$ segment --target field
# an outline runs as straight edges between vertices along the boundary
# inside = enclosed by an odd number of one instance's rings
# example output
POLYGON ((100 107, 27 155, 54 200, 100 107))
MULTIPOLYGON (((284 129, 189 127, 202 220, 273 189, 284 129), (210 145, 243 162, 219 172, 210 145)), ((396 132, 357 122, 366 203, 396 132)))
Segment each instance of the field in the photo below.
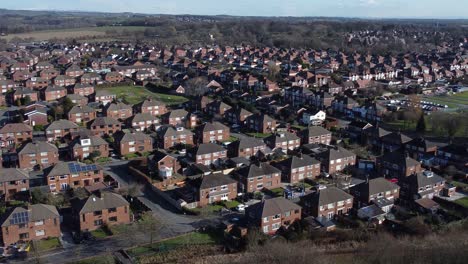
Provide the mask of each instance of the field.
POLYGON ((420 99, 424 101, 429 101, 434 103, 446 105, 450 108, 468 108, 468 92, 462 92, 464 93, 453 94, 455 95, 443 96, 425 96, 420 99))
POLYGON ((1 36, 0 39, 6 39, 8 42, 14 38, 32 38, 39 41, 46 40, 54 39, 81 38, 88 38, 101 37, 105 39, 106 36, 110 36, 105 32, 110 31, 116 31, 117 33, 121 33, 124 31, 143 31, 148 27, 91 27, 87 28, 83 28, 67 29, 56 30, 40 31, 25 33, 16 34, 12 34, 5 36, 1 36))
POLYGON ((140 86, 116 86, 118 87, 100 88, 97 89, 101 90, 106 90, 112 92, 116 94, 118 98, 124 99, 131 104, 135 104, 140 102, 147 98, 152 98, 160 101, 165 103, 169 105, 175 105, 183 103, 189 100, 182 96, 173 95, 158 93, 151 91, 144 87, 140 86))

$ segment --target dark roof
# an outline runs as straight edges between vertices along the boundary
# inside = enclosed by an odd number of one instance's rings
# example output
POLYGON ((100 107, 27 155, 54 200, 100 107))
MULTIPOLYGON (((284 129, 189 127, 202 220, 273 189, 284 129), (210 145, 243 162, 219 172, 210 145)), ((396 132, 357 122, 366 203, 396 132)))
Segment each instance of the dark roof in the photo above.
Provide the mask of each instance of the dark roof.
POLYGON ((268 175, 276 173, 281 173, 281 171, 275 167, 267 163, 260 163, 260 165, 253 164, 249 165, 251 166, 243 167, 236 172, 246 178, 252 178, 254 177, 268 175))
POLYGON ((324 158, 326 160, 333 160, 350 157, 355 156, 356 156, 356 154, 341 147, 337 146, 336 148, 334 147, 330 148, 326 151, 322 152, 323 153, 318 154, 318 157, 324 158))
POLYGON ((359 184, 350 188, 351 190, 355 190, 365 194, 372 195, 392 190, 397 189, 399 189, 399 186, 383 178, 376 178, 359 184))
POLYGON ((60 119, 62 120, 59 120, 55 121, 48 126, 46 130, 62 130, 67 129, 78 128, 79 126, 73 122, 68 120, 60 119))
POLYGON ((75 202, 73 206, 78 210, 80 214, 103 210, 104 209, 116 208, 130 205, 129 204, 128 201, 124 199, 121 195, 115 193, 109 192, 103 192, 98 196, 93 194, 85 200, 79 201, 80 202, 75 202))
POLYGON ((217 152, 225 151, 225 150, 222 146, 212 143, 203 143, 205 144, 200 144, 200 145, 190 150, 192 151, 196 154, 194 155, 202 155, 209 154, 217 152))
POLYGON ((34 204, 27 208, 21 207, 16 207, 5 219, 2 224, 2 227, 32 222, 43 220, 56 218, 60 216, 55 206, 43 204, 34 204))
POLYGON ((319 126, 310 126, 310 127, 303 130, 302 132, 305 136, 310 137, 322 136, 323 135, 331 134, 331 132, 324 128, 319 126))
POLYGON ((121 123, 113 118, 109 117, 98 117, 92 121, 91 126, 101 126, 112 125, 116 125, 121 124, 121 123))
POLYGON ((58 153, 58 149, 56 146, 44 141, 38 141, 36 142, 30 142, 25 145, 24 146, 18 153, 21 154, 35 154, 43 152, 54 152, 58 153))
POLYGON ((249 215, 252 211, 256 217, 254 218, 261 219, 264 217, 271 216, 278 214, 280 214, 294 210, 300 210, 301 208, 300 206, 282 197, 277 197, 275 198, 267 199, 262 202, 252 205, 247 208, 249 215))
POLYGON ((336 187, 328 187, 328 188, 313 192, 303 197, 304 200, 308 200, 317 205, 320 206, 347 200, 353 198, 353 196, 340 189, 336 187))
POLYGON ((306 166, 318 164, 320 163, 319 161, 307 155, 301 155, 301 157, 293 156, 287 159, 281 161, 277 163, 280 167, 284 166, 289 169, 304 167, 306 166))
POLYGON ((0 182, 5 182, 23 180, 27 180, 29 179, 29 175, 24 171, 20 169, 16 168, 1 168, 0 171, 0 182))
POLYGON ((404 153, 399 151, 392 151, 394 152, 389 152, 380 157, 381 160, 392 164, 397 164, 400 166, 409 167, 416 166, 420 164, 417 160, 411 158, 404 153))
POLYGON ((221 173, 214 173, 216 174, 211 174, 203 176, 201 181, 200 188, 201 189, 205 189, 220 186, 236 183, 236 181, 229 176, 221 173))
POLYGON ((152 138, 148 135, 137 131, 132 133, 119 131, 114 136, 116 142, 130 142, 134 141, 143 142, 149 140, 153 141, 152 140, 152 138))

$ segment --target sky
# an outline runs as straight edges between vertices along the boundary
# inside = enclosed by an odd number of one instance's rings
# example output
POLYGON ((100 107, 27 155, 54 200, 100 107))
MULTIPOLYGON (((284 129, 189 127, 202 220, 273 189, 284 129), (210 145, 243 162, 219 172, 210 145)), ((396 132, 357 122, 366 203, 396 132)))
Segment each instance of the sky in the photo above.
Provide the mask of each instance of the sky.
POLYGON ((65 0, 0 0, 0 8, 28 10, 51 10, 117 12, 128 12, 154 14, 182 14, 205 15, 218 15, 223 14, 239 16, 315 16, 338 17, 385 18, 468 18, 468 0, 228 0, 96 0, 75 0, 71 1, 65 0))

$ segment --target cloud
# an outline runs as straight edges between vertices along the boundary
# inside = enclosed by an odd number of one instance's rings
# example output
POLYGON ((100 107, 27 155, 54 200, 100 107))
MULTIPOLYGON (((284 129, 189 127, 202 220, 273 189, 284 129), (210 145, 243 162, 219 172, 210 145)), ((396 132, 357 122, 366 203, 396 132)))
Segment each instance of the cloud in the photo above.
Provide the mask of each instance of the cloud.
POLYGON ((359 4, 362 6, 376 6, 380 4, 380 1, 376 0, 359 0, 359 4))

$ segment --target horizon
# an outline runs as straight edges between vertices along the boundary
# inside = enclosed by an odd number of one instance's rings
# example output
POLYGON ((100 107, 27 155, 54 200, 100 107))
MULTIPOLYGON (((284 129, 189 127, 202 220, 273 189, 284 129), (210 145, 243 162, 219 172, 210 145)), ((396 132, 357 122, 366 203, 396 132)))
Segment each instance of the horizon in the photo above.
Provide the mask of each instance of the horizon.
POLYGON ((186 0, 161 1, 141 0, 137 4, 130 0, 116 1, 106 0, 84 0, 71 3, 63 1, 47 0, 38 1, 28 0, 18 0, 14 2, 0 3, 0 8, 15 11, 72 12, 111 13, 113 14, 128 13, 150 15, 178 15, 211 16, 258 17, 336 18, 365 19, 388 19, 459 20, 468 19, 468 15, 463 10, 468 10, 468 3, 460 3, 455 0, 447 0, 442 3, 435 0, 415 0, 408 3, 403 0, 340 0, 322 3, 318 0, 290 0, 286 6, 282 6, 284 2, 277 0, 251 2, 246 0, 239 0, 228 10, 218 6, 223 6, 223 1, 209 0, 204 0, 202 5, 186 0), (423 9, 419 6, 423 4, 432 8, 423 9), (264 12, 260 13, 255 11, 263 8, 264 12), (449 7, 455 5, 460 7, 455 9, 449 7))

